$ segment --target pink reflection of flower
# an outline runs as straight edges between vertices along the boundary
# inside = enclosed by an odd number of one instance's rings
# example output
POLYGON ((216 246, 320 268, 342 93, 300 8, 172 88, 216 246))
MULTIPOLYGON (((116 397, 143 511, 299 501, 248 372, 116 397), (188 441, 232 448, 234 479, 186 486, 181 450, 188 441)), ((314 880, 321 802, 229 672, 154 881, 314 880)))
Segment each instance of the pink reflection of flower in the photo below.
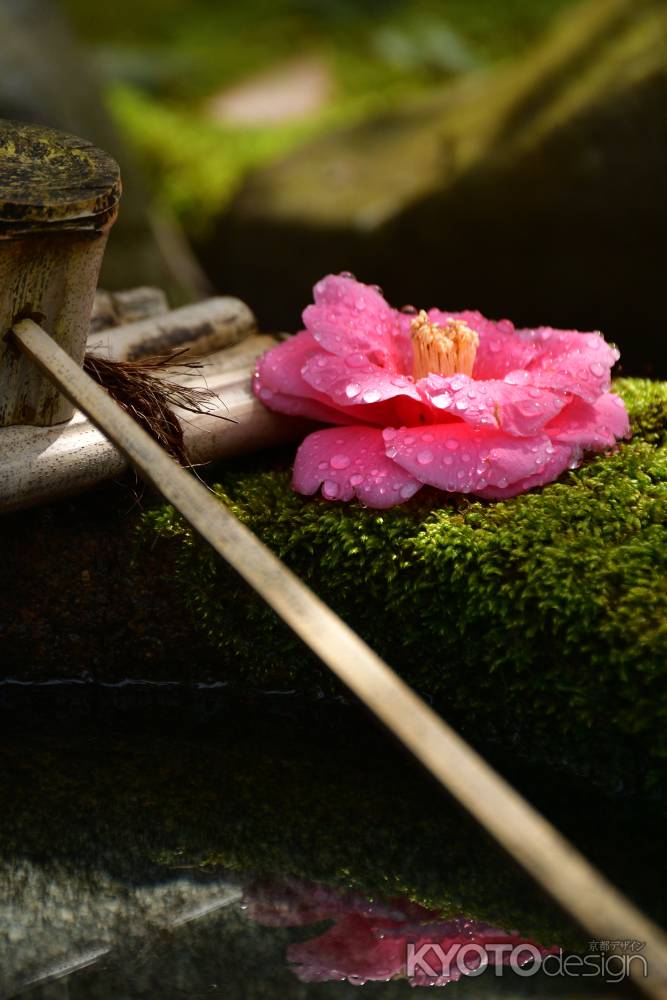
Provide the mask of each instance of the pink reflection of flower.
POLYGON ((292 879, 280 884, 255 885, 246 892, 245 905, 249 918, 265 926, 300 926, 327 920, 335 921, 333 926, 317 937, 288 946, 287 957, 293 971, 302 982, 347 981, 354 985, 407 977, 412 986, 441 986, 479 968, 481 957, 477 950, 456 961, 457 951, 468 945, 478 945, 486 951, 489 966, 499 962, 507 963, 509 953, 495 950, 492 945, 530 945, 534 952, 515 956, 521 965, 533 957, 558 952, 558 947, 545 948, 513 932, 509 933, 463 916, 442 920, 438 914, 408 900, 395 900, 385 903, 369 902, 353 894, 341 894, 323 886, 311 885, 292 879), (442 952, 422 951, 426 966, 417 963, 412 975, 407 976, 408 944, 412 944, 416 953, 425 945, 438 945, 442 952), (443 969, 442 953, 451 957, 447 967, 443 969))
POLYGON ((490 321, 477 312, 401 311, 389 307, 378 288, 359 283, 351 275, 329 275, 314 287, 314 303, 303 311, 305 329, 268 352, 259 361, 254 381, 254 392, 269 408, 339 426, 310 433, 296 455, 293 484, 298 493, 313 494, 320 490, 329 501, 357 498, 370 507, 385 508, 409 499, 426 483, 447 492, 468 493, 491 499, 506 498, 555 480, 565 469, 577 467, 586 451, 602 451, 629 434, 629 420, 622 400, 610 391, 610 370, 620 354, 598 334, 541 328, 516 330, 508 320, 490 321))

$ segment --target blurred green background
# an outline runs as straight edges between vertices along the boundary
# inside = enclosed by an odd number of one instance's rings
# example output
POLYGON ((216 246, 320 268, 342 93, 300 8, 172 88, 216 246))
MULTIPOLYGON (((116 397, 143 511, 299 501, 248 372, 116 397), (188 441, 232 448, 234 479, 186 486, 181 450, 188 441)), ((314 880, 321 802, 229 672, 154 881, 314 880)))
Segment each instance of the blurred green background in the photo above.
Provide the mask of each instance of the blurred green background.
MULTIPOLYGON (((160 201, 176 211, 188 228, 201 233, 232 194, 250 168, 272 160, 311 136, 343 123, 360 121, 412 95, 422 94, 464 72, 522 52, 557 12, 574 0, 415 0, 249 0, 243 3, 222 3, 215 0, 126 0, 100 7, 83 0, 63 0, 63 4, 81 38, 85 41, 105 83, 107 102, 118 125, 137 147, 160 201), (288 83, 295 60, 309 57, 313 78, 294 79, 293 87, 317 88, 316 66, 328 80, 314 105, 303 113, 284 105, 277 120, 244 121, 216 114, 211 102, 239 83, 266 80, 266 70, 281 70, 288 83)), ((271 104, 271 84, 267 79, 264 101, 271 104)))
POLYGON ((508 316, 521 325, 547 324, 602 331, 623 349, 624 372, 655 376, 667 375, 662 313, 667 160, 667 8, 662 0, 248 0, 241 4, 196 0, 121 0, 100 6, 85 0, 0 0, 0 116, 47 123, 88 136, 117 155, 124 172, 125 194, 122 218, 111 241, 102 281, 112 288, 151 282, 167 289, 174 304, 218 289, 245 297, 266 329, 296 329, 313 282, 328 270, 351 270, 368 283, 380 283, 393 303, 479 309, 494 317, 508 316))

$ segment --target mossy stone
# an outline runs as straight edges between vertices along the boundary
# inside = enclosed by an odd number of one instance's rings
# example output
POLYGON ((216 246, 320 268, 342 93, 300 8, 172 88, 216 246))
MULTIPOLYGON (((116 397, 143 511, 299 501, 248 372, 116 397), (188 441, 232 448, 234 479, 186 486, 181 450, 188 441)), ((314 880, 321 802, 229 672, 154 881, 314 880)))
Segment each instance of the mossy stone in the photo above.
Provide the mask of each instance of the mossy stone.
MULTIPOLYGON (((296 495, 291 488, 289 468, 245 463, 223 471, 217 490, 234 512, 412 684, 435 702, 444 715, 478 744, 502 743, 512 752, 579 775, 610 790, 631 790, 658 795, 667 757, 667 383, 622 378, 614 386, 629 408, 635 436, 612 454, 595 456, 551 485, 500 503, 423 491, 408 503, 383 512, 296 495)), ((167 505, 145 515, 142 534, 148 546, 161 538, 175 564, 176 581, 193 609, 195 621, 229 657, 235 655, 235 672, 244 682, 313 692, 337 689, 334 680, 250 590, 196 538, 167 505)))

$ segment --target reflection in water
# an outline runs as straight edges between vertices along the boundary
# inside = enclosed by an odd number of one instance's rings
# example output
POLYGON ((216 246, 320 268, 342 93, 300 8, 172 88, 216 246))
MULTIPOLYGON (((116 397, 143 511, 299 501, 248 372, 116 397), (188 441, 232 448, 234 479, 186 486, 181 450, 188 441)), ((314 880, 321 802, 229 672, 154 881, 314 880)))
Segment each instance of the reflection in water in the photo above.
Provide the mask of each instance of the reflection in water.
POLYGON ((351 893, 342 893, 321 885, 310 885, 296 879, 256 883, 246 889, 242 906, 253 921, 268 927, 293 927, 333 920, 333 925, 323 933, 304 941, 290 944, 287 949, 287 959, 291 969, 302 982, 346 981, 355 985, 406 977, 412 986, 441 986, 497 963, 508 964, 510 948, 498 949, 493 945, 532 946, 515 956, 519 966, 532 961, 537 954, 558 953, 558 946, 546 948, 514 932, 507 932, 482 922, 458 916, 445 919, 438 913, 406 899, 395 899, 385 902, 369 901, 351 893))
MULTIPOLYGON (((130 686, 111 691, 83 684, 77 709, 76 689, 46 686, 34 692, 11 686, 12 698, 0 684, 0 998, 20 995, 35 1000, 188 1000, 215 995, 230 1000, 348 1000, 365 980, 364 997, 392 1000, 408 996, 418 977, 407 973, 408 941, 489 943, 514 939, 500 930, 518 927, 542 944, 586 949, 586 942, 452 803, 366 720, 342 705, 253 696, 243 701, 207 689, 202 696, 168 688, 168 696, 130 686), (351 884, 374 903, 349 894, 351 884), (462 913, 476 921, 453 920, 462 913)), ((648 828, 646 813, 602 802, 539 773, 521 787, 608 872, 626 878, 625 888, 658 918, 664 913, 664 852, 661 823, 648 828)), ((491 970, 478 978, 466 977, 451 992, 486 1000, 608 995, 601 977, 497 976, 491 970)))

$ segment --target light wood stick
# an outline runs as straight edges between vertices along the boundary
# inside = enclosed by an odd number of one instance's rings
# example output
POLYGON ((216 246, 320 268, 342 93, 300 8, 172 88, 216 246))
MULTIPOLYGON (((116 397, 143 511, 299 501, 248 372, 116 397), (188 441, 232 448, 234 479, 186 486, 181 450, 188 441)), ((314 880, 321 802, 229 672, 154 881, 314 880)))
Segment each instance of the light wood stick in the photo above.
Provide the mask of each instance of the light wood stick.
POLYGON ((92 420, 120 448, 144 478, 153 484, 185 517, 195 530, 253 587, 309 647, 370 708, 443 786, 449 790, 536 880, 588 931, 605 940, 635 939, 646 943, 644 953, 649 967, 649 978, 642 978, 634 962, 630 971, 647 995, 664 1000, 667 996, 667 939, 663 932, 611 885, 603 876, 436 714, 376 654, 193 477, 180 467, 72 361, 38 325, 27 319, 14 327, 14 340, 66 396, 92 420))

